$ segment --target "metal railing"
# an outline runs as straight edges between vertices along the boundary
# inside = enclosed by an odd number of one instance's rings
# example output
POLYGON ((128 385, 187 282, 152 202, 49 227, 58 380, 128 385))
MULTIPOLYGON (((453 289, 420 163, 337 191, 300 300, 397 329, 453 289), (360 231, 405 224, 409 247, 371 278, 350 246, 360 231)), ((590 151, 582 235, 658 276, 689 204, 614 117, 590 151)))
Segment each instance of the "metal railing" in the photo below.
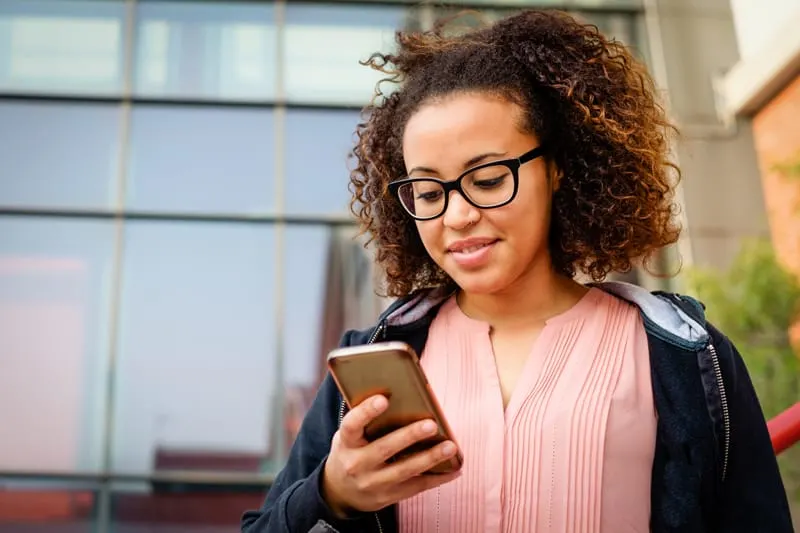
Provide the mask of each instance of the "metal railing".
POLYGON ((800 402, 798 402, 767 422, 774 451, 777 455, 789 448, 800 441, 800 402))

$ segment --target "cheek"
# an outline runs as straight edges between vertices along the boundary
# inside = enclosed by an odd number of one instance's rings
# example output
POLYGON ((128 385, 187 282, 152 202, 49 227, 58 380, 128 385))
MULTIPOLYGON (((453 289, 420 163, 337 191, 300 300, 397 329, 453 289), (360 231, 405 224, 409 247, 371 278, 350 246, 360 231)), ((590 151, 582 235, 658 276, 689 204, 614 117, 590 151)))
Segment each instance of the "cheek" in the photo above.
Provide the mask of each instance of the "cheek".
POLYGON ((548 231, 550 213, 548 196, 546 190, 526 191, 526 194, 521 194, 509 205, 507 210, 499 209, 497 213, 491 213, 491 221, 493 225, 507 234, 509 238, 516 240, 533 241, 538 241, 538 237, 548 231))
POLYGON ((416 222, 416 227, 421 240, 429 255, 435 257, 438 253, 442 232, 440 219, 436 219, 436 220, 424 222, 416 222))

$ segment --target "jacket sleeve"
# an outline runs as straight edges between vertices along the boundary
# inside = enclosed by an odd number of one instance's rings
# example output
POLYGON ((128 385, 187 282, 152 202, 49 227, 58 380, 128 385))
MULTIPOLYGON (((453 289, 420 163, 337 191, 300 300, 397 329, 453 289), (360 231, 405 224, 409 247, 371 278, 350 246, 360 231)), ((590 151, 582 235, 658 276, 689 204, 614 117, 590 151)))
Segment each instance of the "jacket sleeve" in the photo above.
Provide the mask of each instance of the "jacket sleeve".
POLYGON ((743 359, 731 342, 717 331, 713 331, 721 363, 730 419, 730 442, 727 475, 720 488, 719 531, 750 533, 794 533, 786 492, 780 474, 763 413, 743 359))
MULTIPOLYGON (((260 510, 246 511, 241 519, 241 533, 306 533, 319 524, 327 524, 340 531, 358 529, 358 523, 367 517, 358 517, 342 521, 336 519, 322 498, 320 492, 321 476, 332 438, 337 429, 340 394, 329 374, 323 382, 310 409, 304 419, 299 433, 292 447, 286 464, 273 483, 260 510)), ((341 346, 349 345, 351 334, 347 333, 342 341, 341 346)))

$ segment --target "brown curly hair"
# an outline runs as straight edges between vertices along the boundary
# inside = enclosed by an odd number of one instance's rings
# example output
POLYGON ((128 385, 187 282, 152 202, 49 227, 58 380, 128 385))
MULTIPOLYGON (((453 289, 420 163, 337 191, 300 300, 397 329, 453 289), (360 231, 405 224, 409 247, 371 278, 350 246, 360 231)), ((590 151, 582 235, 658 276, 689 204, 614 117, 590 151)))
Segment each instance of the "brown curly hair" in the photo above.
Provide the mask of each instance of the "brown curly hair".
POLYGON ((428 32, 397 32, 397 53, 373 55, 365 64, 384 73, 395 91, 382 95, 380 83, 373 103, 364 109, 364 121, 357 126, 357 142, 351 153, 357 163, 351 173, 352 211, 376 250, 376 259, 386 276, 385 294, 401 297, 421 288, 440 286, 453 282, 427 255, 414 222, 387 189, 388 182, 405 177, 402 140, 407 119, 423 104, 453 93, 482 91, 498 95, 520 105, 526 114, 523 129, 536 134, 547 149, 547 157, 561 176, 553 200, 548 247, 556 270, 573 278, 579 270, 599 281, 612 271, 628 272, 639 259, 645 261, 663 246, 676 242, 680 230, 675 220, 674 183, 681 175, 668 158, 669 132, 674 130, 656 99, 654 84, 643 65, 622 45, 601 35, 595 26, 583 24, 563 12, 528 10, 472 31, 452 32, 453 19, 441 21, 428 32))

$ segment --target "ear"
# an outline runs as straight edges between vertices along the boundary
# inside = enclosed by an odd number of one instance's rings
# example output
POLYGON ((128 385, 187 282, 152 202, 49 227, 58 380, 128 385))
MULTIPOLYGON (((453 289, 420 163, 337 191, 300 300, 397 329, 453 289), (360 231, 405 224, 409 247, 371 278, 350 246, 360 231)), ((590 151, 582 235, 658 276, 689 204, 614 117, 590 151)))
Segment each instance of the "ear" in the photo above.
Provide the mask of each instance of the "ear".
POLYGON ((563 172, 555 163, 548 159, 547 166, 547 170, 548 178, 550 185, 551 193, 556 192, 559 188, 563 178, 563 172))

